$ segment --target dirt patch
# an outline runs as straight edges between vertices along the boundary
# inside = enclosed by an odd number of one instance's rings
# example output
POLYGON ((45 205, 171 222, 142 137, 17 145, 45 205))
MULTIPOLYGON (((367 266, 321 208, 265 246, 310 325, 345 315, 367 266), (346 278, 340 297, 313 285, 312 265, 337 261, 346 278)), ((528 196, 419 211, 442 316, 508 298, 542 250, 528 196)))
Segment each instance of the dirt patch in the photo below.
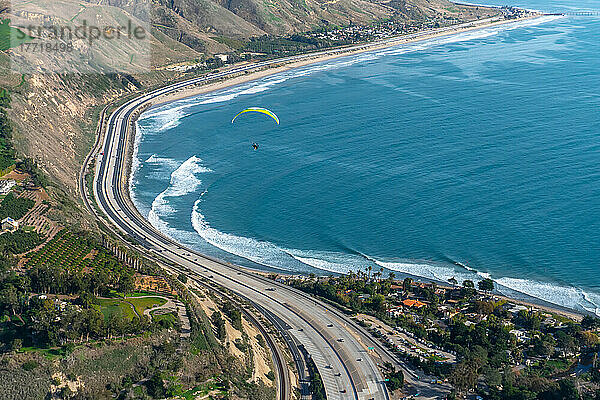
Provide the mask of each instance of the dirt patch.
POLYGON ((245 319, 242 319, 242 327, 249 337, 249 344, 251 347, 254 357, 253 370, 251 380, 256 382, 260 380, 267 386, 273 386, 275 382, 267 378, 267 374, 272 370, 270 352, 262 346, 261 346, 256 337, 259 333, 257 329, 245 319))

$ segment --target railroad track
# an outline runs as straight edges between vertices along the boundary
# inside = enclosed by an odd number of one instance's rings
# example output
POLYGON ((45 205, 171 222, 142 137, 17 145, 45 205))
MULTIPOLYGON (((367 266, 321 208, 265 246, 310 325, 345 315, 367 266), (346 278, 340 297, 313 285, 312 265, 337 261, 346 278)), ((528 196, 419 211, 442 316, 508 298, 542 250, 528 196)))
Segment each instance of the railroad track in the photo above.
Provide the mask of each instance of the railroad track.
POLYGON ((188 275, 195 283, 215 292, 238 306, 239 309, 250 322, 250 323, 256 327, 264 338, 266 343, 270 350, 279 385, 278 386, 277 399, 287 399, 291 398, 291 386, 289 372, 283 355, 279 347, 273 338, 271 333, 266 329, 262 323, 235 298, 220 288, 205 282, 199 274, 192 272, 190 277, 190 271, 185 271, 188 275))

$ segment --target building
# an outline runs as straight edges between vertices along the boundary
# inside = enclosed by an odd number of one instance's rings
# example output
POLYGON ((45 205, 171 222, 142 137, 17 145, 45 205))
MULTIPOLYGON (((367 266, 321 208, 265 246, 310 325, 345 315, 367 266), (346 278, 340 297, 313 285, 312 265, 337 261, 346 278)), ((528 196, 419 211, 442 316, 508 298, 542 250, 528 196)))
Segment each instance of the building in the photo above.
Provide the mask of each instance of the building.
POLYGON ((427 304, 422 302, 418 300, 416 300, 407 299, 402 301, 402 304, 407 307, 412 308, 420 308, 426 305, 427 304))
POLYGON ((402 309, 401 307, 390 307, 386 312, 387 316, 390 318, 397 318, 401 316, 403 314, 402 309))
POLYGON ((519 329, 514 329, 510 331, 509 332, 509 333, 514 335, 520 343, 521 342, 525 342, 530 340, 530 338, 527 331, 519 329))
POLYGON ((19 227, 19 223, 10 217, 6 217, 5 219, 1 221, 2 233, 9 232, 15 232, 19 227))
POLYGON ((5 195, 9 193, 12 188, 16 185, 16 181, 11 179, 7 180, 0 180, 0 195, 5 195))
POLYGON ((528 307, 521 305, 516 304, 518 305, 507 304, 507 306, 512 306, 512 307, 508 309, 508 312, 514 315, 516 315, 521 311, 528 311, 529 309, 528 307))
POLYGON ((225 54, 216 54, 214 57, 220 60, 224 63, 227 63, 229 59, 229 55, 225 54))

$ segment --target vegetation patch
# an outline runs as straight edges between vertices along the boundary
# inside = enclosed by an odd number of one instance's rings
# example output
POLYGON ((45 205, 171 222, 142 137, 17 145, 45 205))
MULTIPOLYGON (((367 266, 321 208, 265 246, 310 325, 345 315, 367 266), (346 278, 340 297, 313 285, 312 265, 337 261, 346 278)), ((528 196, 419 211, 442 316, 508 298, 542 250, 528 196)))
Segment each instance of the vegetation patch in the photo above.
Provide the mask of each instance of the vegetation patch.
POLYGON ((135 309, 139 315, 143 315, 146 309, 154 308, 155 307, 164 305, 167 301, 163 298, 157 297, 146 297, 142 298, 127 298, 126 301, 133 305, 135 309))
POLYGON ((12 217, 15 221, 21 218, 36 204, 33 200, 26 198, 20 197, 16 197, 13 193, 9 193, 0 204, 0 219, 3 219, 7 217, 12 217))

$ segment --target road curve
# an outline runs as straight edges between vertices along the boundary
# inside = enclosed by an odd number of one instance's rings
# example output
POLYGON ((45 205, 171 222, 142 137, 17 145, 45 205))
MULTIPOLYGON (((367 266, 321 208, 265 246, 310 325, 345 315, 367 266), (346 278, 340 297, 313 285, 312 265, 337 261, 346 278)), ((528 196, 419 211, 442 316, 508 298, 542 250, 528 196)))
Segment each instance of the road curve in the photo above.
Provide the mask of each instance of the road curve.
POLYGON ((108 221, 149 251, 176 264, 186 268, 250 300, 278 318, 287 332, 295 341, 303 346, 314 361, 322 376, 328 400, 343 399, 389 399, 388 394, 380 372, 361 344, 337 318, 331 318, 332 312, 328 307, 292 290, 227 263, 207 257, 184 247, 159 232, 139 214, 128 197, 126 169, 126 161, 131 141, 133 121, 139 108, 152 102, 159 96, 213 79, 221 78, 247 70, 261 67, 271 62, 266 62, 234 69, 159 89, 129 101, 116 109, 109 117, 100 153, 97 157, 96 172, 94 179, 94 194, 98 207, 105 215, 108 221))

